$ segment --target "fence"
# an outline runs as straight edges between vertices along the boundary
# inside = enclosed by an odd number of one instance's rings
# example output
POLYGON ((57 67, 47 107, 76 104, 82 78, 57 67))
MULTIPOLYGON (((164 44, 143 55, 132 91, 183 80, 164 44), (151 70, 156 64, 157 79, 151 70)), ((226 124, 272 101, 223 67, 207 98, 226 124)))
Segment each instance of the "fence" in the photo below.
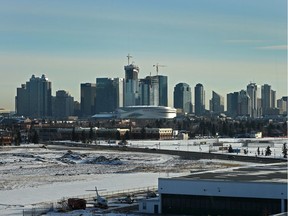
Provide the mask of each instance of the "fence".
MULTIPOLYGON (((35 207, 28 209, 24 209, 23 212, 23 216, 38 216, 47 213, 47 212, 63 208, 63 202, 69 200, 67 199, 72 198, 72 197, 63 197, 64 198, 55 201, 51 201, 46 203, 47 204, 40 203, 42 204, 34 204, 35 207)), ((103 192, 101 191, 99 192, 101 196, 106 198, 108 199, 115 198, 120 196, 124 196, 128 194, 143 194, 148 192, 149 191, 157 191, 157 187, 155 186, 150 186, 148 187, 141 187, 129 189, 124 189, 120 190, 103 192)), ((74 196, 73 197, 73 198, 79 198, 87 200, 85 201, 90 201, 94 200, 96 196, 96 192, 94 193, 84 195, 74 196)))
POLYGON ((54 206, 53 203, 51 204, 47 204, 43 205, 42 203, 42 206, 36 207, 29 209, 23 209, 23 216, 38 216, 46 213, 50 211, 54 210, 54 206))

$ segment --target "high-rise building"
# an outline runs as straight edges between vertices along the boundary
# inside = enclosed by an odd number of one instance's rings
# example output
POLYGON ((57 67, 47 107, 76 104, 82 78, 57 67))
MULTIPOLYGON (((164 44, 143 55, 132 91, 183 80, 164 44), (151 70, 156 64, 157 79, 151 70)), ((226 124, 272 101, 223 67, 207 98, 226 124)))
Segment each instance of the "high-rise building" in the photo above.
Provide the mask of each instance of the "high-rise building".
POLYGON ((124 98, 124 106, 130 106, 139 105, 139 88, 138 79, 139 67, 133 64, 130 64, 124 67, 125 71, 125 82, 124 87, 125 91, 124 98))
POLYGON ((139 100, 140 105, 150 105, 150 90, 151 80, 147 78, 143 79, 140 79, 139 82, 139 99, 140 101, 139 100))
POLYGON ((270 85, 266 84, 264 84, 261 88, 261 99, 262 109, 263 115, 266 115, 271 113, 271 109, 274 108, 275 108, 276 94, 276 92, 272 90, 270 85))
POLYGON ((287 116, 288 111, 287 113, 288 109, 288 98, 287 96, 283 96, 282 98, 277 100, 277 107, 279 110, 279 114, 286 114, 287 116))
POLYGON ((114 78, 113 81, 113 85, 115 89, 116 93, 116 108, 123 107, 124 105, 124 79, 122 78, 114 78))
POLYGON ((168 77, 166 76, 161 75, 157 75, 159 84, 159 106, 166 106, 167 108, 168 104, 168 77))
POLYGON ((96 91, 96 84, 94 83, 83 83, 82 82, 80 92, 81 90, 81 115, 84 116, 90 116, 95 114, 95 109, 96 91))
POLYGON ((189 85, 185 83, 178 83, 174 88, 174 108, 181 109, 186 113, 190 113, 192 112, 192 108, 191 89, 189 85))
POLYGON ((22 84, 20 88, 17 88, 17 95, 15 99, 15 105, 16 105, 15 109, 17 114, 19 115, 28 116, 30 115, 29 108, 30 108, 29 103, 29 97, 27 89, 25 84, 22 84))
POLYGON ((237 112, 239 92, 233 92, 235 93, 231 93, 227 94, 227 114, 233 117, 237 116, 238 110, 237 112))
POLYGON ((35 75, 32 75, 32 76, 28 82, 26 82, 26 85, 22 85, 21 88, 17 88, 16 105, 16 111, 18 115, 23 115, 33 117, 44 117, 51 116, 52 114, 52 105, 51 86, 51 82, 43 75, 40 77, 35 77, 35 75))
POLYGON ((140 105, 149 105, 158 106, 159 104, 159 80, 158 76, 148 76, 144 79, 140 79, 139 84, 139 95, 140 105))
POLYGON ((238 100, 238 109, 237 114, 240 116, 251 116, 251 108, 250 110, 251 104, 251 100, 247 92, 243 90, 242 89, 239 93, 238 100))
POLYGON ((139 97, 140 101, 139 104, 142 105, 166 106, 168 105, 168 95, 167 93, 168 89, 167 80, 167 76, 157 75, 155 76, 147 76, 146 78, 142 79, 139 80, 139 97))
POLYGON ((253 118, 257 118, 261 116, 261 104, 259 104, 260 97, 260 93, 259 88, 256 84, 257 83, 251 83, 247 85, 247 94, 249 95, 251 102, 251 106, 247 109, 250 109, 251 117, 253 118))
POLYGON ((100 114, 98 113, 114 112, 116 108, 124 106, 123 105, 123 79, 117 78, 113 79, 109 78, 97 78, 96 81, 96 94, 95 113, 100 114))
POLYGON ((224 97, 218 94, 214 91, 212 91, 212 97, 210 101, 210 111, 214 113, 223 113, 224 111, 224 97))
POLYGON ((56 96, 54 97, 53 116, 59 118, 66 118, 66 117, 74 115, 74 99, 67 91, 63 90, 59 90, 56 92, 56 96))
POLYGON ((205 112, 205 93, 204 88, 202 84, 198 83, 195 87, 194 89, 195 97, 195 114, 199 116, 204 114, 205 112))

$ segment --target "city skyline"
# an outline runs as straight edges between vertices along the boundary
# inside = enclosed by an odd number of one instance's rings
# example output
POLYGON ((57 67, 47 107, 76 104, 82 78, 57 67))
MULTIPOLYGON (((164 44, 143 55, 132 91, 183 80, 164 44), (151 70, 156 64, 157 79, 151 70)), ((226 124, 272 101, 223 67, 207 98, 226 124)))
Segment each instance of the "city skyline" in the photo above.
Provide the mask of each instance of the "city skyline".
MULTIPOLYGON (((213 90, 225 97, 228 93, 245 89, 247 84, 251 81, 260 85, 269 84, 277 93, 277 99, 287 94, 287 4, 286 0, 272 1, 236 1, 220 0, 216 2, 211 0, 197 1, 150 1, 85 1, 80 3, 76 1, 35 1, 29 0, 24 2, 20 1, 6 2, 1 5, 0 12, 0 24, 2 32, 0 36, 0 69, 2 77, 0 85, 0 107, 15 110, 15 104, 16 88, 28 80, 32 74, 39 76, 45 74, 52 83, 52 96, 58 90, 66 90, 78 101, 80 101, 80 83, 95 83, 97 77, 124 77, 124 72, 123 66, 127 65, 127 54, 129 53, 134 57, 130 60, 140 67, 139 78, 157 74, 154 65, 158 63, 167 66, 159 68, 159 74, 168 76, 169 106, 173 104, 173 88, 177 83, 186 82, 193 88, 197 83, 202 83, 205 89, 207 106, 213 90)), ((192 91, 192 102, 195 96, 192 91)))

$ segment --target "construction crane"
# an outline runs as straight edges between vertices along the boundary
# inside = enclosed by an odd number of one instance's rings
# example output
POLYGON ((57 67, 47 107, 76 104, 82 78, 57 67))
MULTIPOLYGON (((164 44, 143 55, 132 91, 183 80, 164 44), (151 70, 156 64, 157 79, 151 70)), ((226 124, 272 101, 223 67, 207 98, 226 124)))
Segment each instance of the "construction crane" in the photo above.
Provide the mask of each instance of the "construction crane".
POLYGON ((158 77, 159 67, 166 67, 166 65, 159 65, 158 63, 152 66, 155 67, 156 67, 156 72, 158 77))
POLYGON ((128 61, 128 66, 130 63, 130 59, 133 57, 129 54, 127 55, 128 61))

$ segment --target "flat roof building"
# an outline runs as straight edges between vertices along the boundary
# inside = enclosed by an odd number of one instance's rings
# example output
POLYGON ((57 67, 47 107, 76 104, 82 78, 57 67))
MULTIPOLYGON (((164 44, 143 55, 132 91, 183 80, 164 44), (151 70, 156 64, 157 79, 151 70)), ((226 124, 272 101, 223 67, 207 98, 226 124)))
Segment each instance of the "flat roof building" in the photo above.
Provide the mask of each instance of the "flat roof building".
POLYGON ((287 162, 274 164, 264 165, 253 165, 244 167, 192 173, 187 176, 172 178, 159 178, 158 182, 159 202, 159 213, 165 214, 190 215, 268 215, 287 212, 287 162))
POLYGON ((126 107, 121 107, 117 109, 116 110, 116 118, 121 119, 172 119, 176 117, 176 109, 168 107, 160 106, 128 106, 126 107))

